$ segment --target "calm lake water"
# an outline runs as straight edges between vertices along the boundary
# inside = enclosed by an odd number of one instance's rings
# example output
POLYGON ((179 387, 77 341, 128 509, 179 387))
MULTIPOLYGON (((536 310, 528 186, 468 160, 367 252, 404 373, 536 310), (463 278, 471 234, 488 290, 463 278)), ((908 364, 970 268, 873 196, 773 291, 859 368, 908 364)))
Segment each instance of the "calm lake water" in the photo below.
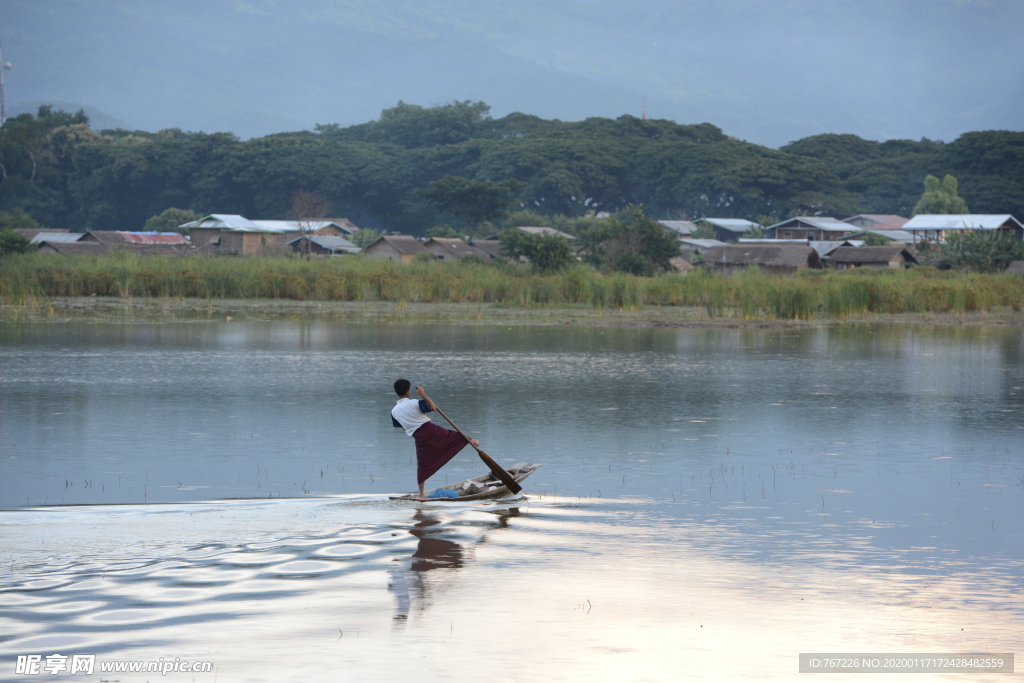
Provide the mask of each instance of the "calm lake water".
MULTIPOLYGON (((782 330, 662 330, 536 327, 426 326, 278 322, 207 324, 5 324, 0 336, 0 680, 16 680, 15 656, 90 653, 103 660, 210 660, 212 674, 168 673, 166 680, 670 681, 795 678, 802 652, 1024 652, 1024 338, 1019 328, 864 325, 782 330), (395 377, 417 382, 500 463, 543 462, 518 499, 461 504, 392 502, 386 495, 415 490, 413 441, 389 423, 395 377)), ((464 451, 427 484, 441 485, 485 473, 472 449, 464 451)), ((119 674, 117 680, 154 680, 153 674, 119 674)), ((1009 680, 992 673, 971 680, 1009 680)))

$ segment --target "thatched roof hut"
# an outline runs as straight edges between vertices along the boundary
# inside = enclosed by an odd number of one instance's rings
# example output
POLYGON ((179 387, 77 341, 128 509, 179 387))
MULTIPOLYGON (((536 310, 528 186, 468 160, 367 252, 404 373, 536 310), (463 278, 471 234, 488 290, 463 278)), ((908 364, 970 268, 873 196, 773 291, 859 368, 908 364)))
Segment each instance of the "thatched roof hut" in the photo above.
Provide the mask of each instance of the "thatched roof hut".
POLYGON ((866 267, 878 269, 885 268, 899 268, 919 264, 911 250, 902 244, 883 246, 850 246, 840 247, 831 252, 826 258, 840 270, 855 267, 866 267))
POLYGON ((423 245, 424 248, 432 253, 440 260, 456 260, 470 254, 478 255, 478 252, 473 249, 464 241, 460 238, 448 238, 434 237, 427 240, 423 245))
POLYGON ((383 235, 365 248, 363 252, 367 258, 376 259, 390 259, 396 263, 409 263, 417 255, 421 253, 430 253, 415 237, 407 235, 383 235))
POLYGON ((756 265, 763 273, 775 275, 792 273, 798 270, 822 268, 822 262, 816 250, 809 246, 789 243, 776 246, 763 244, 720 245, 711 247, 705 254, 704 263, 713 270, 729 275, 756 265))

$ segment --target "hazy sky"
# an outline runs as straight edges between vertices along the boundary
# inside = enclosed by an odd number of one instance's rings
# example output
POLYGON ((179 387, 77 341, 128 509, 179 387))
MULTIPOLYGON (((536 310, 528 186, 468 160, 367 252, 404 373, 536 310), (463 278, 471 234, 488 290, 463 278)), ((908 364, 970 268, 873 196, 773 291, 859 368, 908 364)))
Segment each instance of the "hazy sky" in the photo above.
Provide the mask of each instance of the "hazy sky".
POLYGON ((394 0, 387 2, 361 0, 6 0, 0 8, 4 58, 15 65, 5 76, 9 108, 31 101, 62 100, 96 108, 142 129, 230 130, 244 137, 312 127, 316 123, 354 124, 373 119, 399 100, 424 105, 467 99, 487 101, 496 117, 515 111, 568 120, 642 113, 683 123, 712 122, 730 135, 773 146, 824 132, 853 133, 872 139, 928 137, 947 141, 968 130, 1024 128, 1024 62, 1014 50, 1024 19, 1024 2, 1017 0, 653 0, 643 4, 611 0, 394 0))

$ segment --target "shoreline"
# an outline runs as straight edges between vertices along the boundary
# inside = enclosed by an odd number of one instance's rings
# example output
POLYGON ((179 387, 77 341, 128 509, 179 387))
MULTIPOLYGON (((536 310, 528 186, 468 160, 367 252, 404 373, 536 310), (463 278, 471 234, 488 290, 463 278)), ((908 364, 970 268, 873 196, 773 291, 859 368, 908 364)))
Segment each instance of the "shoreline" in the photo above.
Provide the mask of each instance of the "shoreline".
POLYGON ((537 306, 525 308, 498 304, 312 301, 285 299, 191 299, 92 297, 54 297, 37 303, 21 305, 0 304, 0 324, 17 322, 48 323, 79 322, 145 324, 165 323, 258 322, 344 322, 368 324, 563 326, 636 328, 775 329, 810 328, 859 324, 987 325, 1024 327, 1024 313, 1007 309, 996 312, 871 314, 841 318, 816 318, 808 320, 784 320, 772 318, 711 317, 701 307, 645 306, 628 309, 596 309, 582 305, 537 306))

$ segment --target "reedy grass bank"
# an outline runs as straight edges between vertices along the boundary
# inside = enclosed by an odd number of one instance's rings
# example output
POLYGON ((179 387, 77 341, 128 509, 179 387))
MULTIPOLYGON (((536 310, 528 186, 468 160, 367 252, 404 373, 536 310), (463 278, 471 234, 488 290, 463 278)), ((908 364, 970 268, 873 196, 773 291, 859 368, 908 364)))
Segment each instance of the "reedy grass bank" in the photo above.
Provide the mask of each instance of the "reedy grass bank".
POLYGON ((840 318, 867 313, 951 313, 984 312, 1003 306, 1018 312, 1024 307, 1024 278, 1008 275, 978 275, 940 272, 930 267, 904 270, 803 271, 786 277, 766 277, 753 270, 729 278, 701 270, 646 278, 620 274, 602 275, 582 265, 557 274, 543 275, 506 264, 419 262, 403 265, 354 257, 308 260, 293 258, 260 258, 158 257, 116 253, 107 255, 68 258, 45 254, 14 255, 0 260, 0 303, 19 305, 30 304, 57 296, 92 296, 225 299, 269 299, 479 303, 523 307, 571 304, 602 308, 636 308, 647 305, 700 307, 711 317, 775 318, 780 319, 840 318))

